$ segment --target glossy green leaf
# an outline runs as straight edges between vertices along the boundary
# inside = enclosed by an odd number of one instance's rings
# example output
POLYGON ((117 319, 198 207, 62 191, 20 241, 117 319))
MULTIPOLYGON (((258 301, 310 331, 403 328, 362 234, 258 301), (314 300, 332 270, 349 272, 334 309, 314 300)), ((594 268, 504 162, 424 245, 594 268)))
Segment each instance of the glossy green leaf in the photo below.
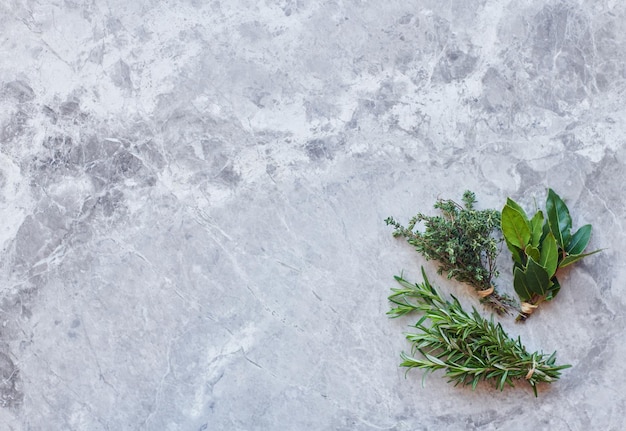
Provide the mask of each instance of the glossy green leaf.
POLYGON ((517 267, 514 271, 514 289, 521 301, 528 301, 532 298, 533 294, 528 285, 526 275, 521 268, 517 267))
POLYGON ((547 292, 551 284, 549 275, 545 268, 531 258, 529 258, 526 270, 526 279, 530 290, 538 295, 545 295, 547 292))
POLYGON ((514 275, 514 289, 522 301, 530 301, 535 294, 541 296, 545 295, 551 285, 550 279, 545 269, 531 258, 529 257, 527 269, 523 270, 519 267, 515 268, 514 275))
POLYGON ((540 261, 540 252, 538 248, 534 247, 530 244, 528 244, 525 249, 525 254, 530 257, 534 259, 536 261, 540 261))
POLYGON ((503 234, 508 242, 512 245, 521 249, 524 250, 527 244, 529 243, 531 235, 529 224, 526 217, 513 207, 507 204, 502 211, 501 225, 503 234))
POLYGON ((547 217, 550 229, 553 234, 554 235, 558 245, 564 250, 566 250, 571 240, 571 235, 572 221, 567 207, 561 198, 551 189, 549 189, 546 204, 547 217))
POLYGON ((542 239, 543 239, 548 235, 546 234, 550 233, 550 229, 548 220, 545 220, 543 227, 542 234, 541 240, 542 239))
POLYGON ((506 241, 508 249, 511 251, 513 260, 516 264, 517 263, 521 265, 524 265, 524 261, 522 257, 524 253, 524 251, 514 246, 507 241, 506 241))
POLYGON ((559 282, 557 278, 553 276, 551 280, 552 284, 548 291, 546 295, 546 300, 551 300, 556 297, 559 292, 561 287, 559 282))
POLYGON ((595 254, 603 250, 599 249, 589 253, 573 255, 569 255, 564 258, 559 265, 560 268, 562 268, 570 265, 585 257, 595 254))
POLYGON ((518 268, 523 271, 525 271, 526 264, 522 264, 515 262, 514 261, 513 271, 517 268, 518 268))
POLYGON ((520 213, 526 222, 529 222, 529 220, 524 209, 517 203, 511 199, 507 197, 507 201, 506 205, 507 205, 516 211, 520 213))
POLYGON ((549 232, 542 242, 541 255, 538 261, 541 266, 545 268, 550 278, 555 274, 557 268, 559 255, 557 243, 555 238, 551 231, 549 232))
POLYGON ((532 218, 529 223, 531 230, 531 243, 534 247, 538 247, 542 236, 543 230, 543 225, 544 217, 542 211, 538 211, 532 218))
POLYGON ((587 245, 589 241, 592 229, 592 225, 588 224, 578 229, 575 234, 571 238, 571 240, 566 250, 569 254, 573 255, 577 255, 583 252, 587 245))

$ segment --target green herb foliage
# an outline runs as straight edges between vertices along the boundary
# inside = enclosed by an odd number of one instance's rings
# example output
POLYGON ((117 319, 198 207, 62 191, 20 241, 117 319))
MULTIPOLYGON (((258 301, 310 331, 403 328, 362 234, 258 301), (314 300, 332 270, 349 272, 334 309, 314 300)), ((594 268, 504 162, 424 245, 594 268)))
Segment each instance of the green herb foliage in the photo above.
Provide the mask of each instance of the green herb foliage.
POLYGON ((411 219, 406 228, 390 217, 384 221, 395 228, 393 235, 397 237, 402 236, 421 254, 428 260, 433 259, 439 263, 439 273, 446 272, 448 277, 471 285, 478 291, 482 301, 490 306, 499 314, 503 314, 514 305, 510 298, 499 294, 495 289, 494 279, 498 274, 496 267, 496 259, 499 251, 498 242, 492 234, 500 228, 500 213, 495 210, 475 210, 476 196, 470 191, 466 191, 463 196, 463 206, 451 200, 440 200, 433 206, 441 212, 442 216, 429 216, 419 213, 411 219), (425 229, 421 233, 415 226, 422 222, 425 229))
POLYGON ((501 226, 507 246, 511 252, 514 263, 514 288, 522 303, 522 312, 517 320, 525 320, 541 301, 554 299, 561 287, 556 276, 558 270, 601 250, 588 253, 583 253, 589 241, 592 229, 591 225, 587 224, 572 234, 572 221, 568 208, 561 198, 549 188, 546 203, 547 218, 542 211, 537 211, 530 220, 520 205, 509 198, 502 211, 501 226))
POLYGON ((471 385, 473 390, 481 380, 493 382, 496 388, 501 390, 507 385, 513 387, 515 381, 525 381, 531 386, 537 397, 537 384, 541 382, 551 383, 560 377, 560 371, 571 365, 555 365, 556 352, 548 356, 538 352, 528 353, 519 339, 511 339, 499 324, 494 323, 493 318, 486 320, 474 308, 470 314, 464 310, 457 299, 453 297, 451 302, 444 300, 431 284, 422 268, 424 282, 420 284, 411 284, 401 276, 394 277, 402 287, 393 289, 390 297, 393 307, 387 314, 394 318, 415 311, 423 314, 414 327, 420 332, 410 333, 406 337, 412 344, 412 351, 410 355, 403 352, 401 366, 409 368, 419 368, 425 370, 424 379, 428 373, 443 369, 450 382, 457 384, 471 385), (421 353, 421 358, 415 358, 416 353, 421 353))

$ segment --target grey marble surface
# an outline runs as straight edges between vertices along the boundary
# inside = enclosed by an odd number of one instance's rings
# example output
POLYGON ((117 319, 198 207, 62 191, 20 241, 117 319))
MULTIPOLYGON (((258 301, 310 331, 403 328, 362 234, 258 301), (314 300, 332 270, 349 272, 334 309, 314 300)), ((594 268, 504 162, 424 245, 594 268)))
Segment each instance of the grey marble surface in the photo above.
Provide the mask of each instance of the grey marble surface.
MULTIPOLYGON (((626 424, 624 321, 626 287, 623 183, 626 178, 626 8, 620 1, 500 1, 234 0, 230 1, 16 0, 0 2, 0 245, 0 429, 5 430, 542 430, 623 430, 626 424), (562 277, 562 293, 523 326, 504 318, 502 325, 532 350, 557 351, 559 362, 573 365, 556 384, 541 387, 537 399, 525 385, 500 392, 483 383, 475 391, 451 386, 438 374, 429 376, 422 388, 420 371, 406 374, 398 365, 411 319, 389 320, 387 296, 400 270, 417 282, 423 261, 407 244, 393 238, 383 219, 391 214, 403 222, 418 211, 429 211, 436 197, 458 198, 467 187, 477 192, 480 208, 500 207, 509 195, 529 209, 543 201, 548 186, 566 198, 576 225, 594 224, 591 247, 607 249, 575 266, 562 277)), ((437 276, 433 265, 425 265, 434 283, 472 307, 477 302, 466 288, 437 276)), ((499 287, 512 293, 508 254, 502 254, 499 287)))

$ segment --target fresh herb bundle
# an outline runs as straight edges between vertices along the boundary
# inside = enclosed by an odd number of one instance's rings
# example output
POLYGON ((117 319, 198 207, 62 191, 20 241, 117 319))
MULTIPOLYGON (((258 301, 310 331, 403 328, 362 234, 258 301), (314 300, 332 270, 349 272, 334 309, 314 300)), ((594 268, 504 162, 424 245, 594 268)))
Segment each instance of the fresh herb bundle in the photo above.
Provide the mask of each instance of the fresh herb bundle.
POLYGON ((561 198, 549 188, 546 203, 546 212, 548 216, 544 219, 543 211, 537 211, 530 220, 519 204, 509 198, 502 212, 501 227, 507 246, 511 252, 514 263, 514 288, 522 303, 522 310, 517 319, 519 321, 525 321, 543 300, 551 300, 556 297, 561 287, 556 275, 558 270, 601 250, 583 253, 589 241, 592 229, 592 225, 586 224, 572 234, 572 221, 568 208, 561 198))
POLYGON ((412 344, 412 355, 402 354, 402 367, 425 369, 424 376, 442 368, 451 383, 471 385, 473 390, 481 380, 495 382, 496 388, 502 390, 506 384, 513 387, 516 380, 528 381, 537 397, 537 384, 541 382, 551 383, 560 377, 560 371, 571 365, 555 365, 556 351, 549 356, 536 352, 529 354, 519 339, 515 340, 510 338, 500 325, 484 318, 474 309, 471 314, 464 310, 457 299, 453 297, 452 302, 444 300, 429 282, 422 267, 424 282, 420 284, 411 284, 401 276, 394 277, 403 288, 392 289, 393 294, 388 299, 395 305, 387 314, 395 318, 414 311, 424 313, 415 326, 420 332, 408 334, 407 338, 412 344), (418 351, 424 357, 420 360, 414 357, 418 351))
POLYGON ((499 294, 495 288, 494 279, 498 274, 496 267, 496 259, 499 251, 498 242, 493 235, 494 231, 499 230, 501 221, 499 212, 495 210, 476 210, 474 206, 476 199, 475 194, 467 190, 463 196, 464 207, 452 200, 439 200, 433 207, 441 211, 442 216, 429 216, 419 213, 410 220, 406 228, 389 216, 385 222, 395 228, 393 235, 397 237, 402 236, 427 260, 433 259, 439 262, 439 273, 446 272, 449 279, 453 278, 473 286, 481 300, 499 314, 503 314, 513 307, 513 301, 505 295, 499 294), (417 230, 416 225, 422 221, 425 228, 424 233, 417 230))

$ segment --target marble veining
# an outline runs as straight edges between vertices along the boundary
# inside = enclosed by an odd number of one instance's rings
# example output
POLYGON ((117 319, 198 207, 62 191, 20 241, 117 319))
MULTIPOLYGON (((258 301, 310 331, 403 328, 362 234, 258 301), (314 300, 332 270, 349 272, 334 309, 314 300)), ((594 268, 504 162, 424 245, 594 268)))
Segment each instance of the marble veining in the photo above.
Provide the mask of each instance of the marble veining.
MULTIPOLYGON (((431 430, 624 429, 624 300, 626 293, 623 242, 626 117, 626 7, 615 0, 574 1, 334 0, 220 1, 18 0, 0 3, 0 246, 0 430, 431 430), (500 207, 508 195, 531 210, 550 186, 568 201, 575 225, 594 224, 591 247, 606 249, 572 268, 562 277, 563 292, 523 326, 504 318, 502 326, 533 350, 558 351, 559 361, 573 365, 555 385, 541 387, 536 400, 529 389, 453 388, 435 373, 422 386, 420 372, 405 373, 398 365, 410 319, 388 320, 386 299, 396 273, 418 280, 421 258, 406 244, 393 238, 382 220, 390 214, 403 221, 441 197, 459 198, 467 187, 476 192, 481 207, 500 207)), ((463 287, 437 276, 433 264, 425 265, 436 284, 471 307, 476 301, 463 287)), ((501 253, 499 288, 512 293, 508 254, 501 253)))

